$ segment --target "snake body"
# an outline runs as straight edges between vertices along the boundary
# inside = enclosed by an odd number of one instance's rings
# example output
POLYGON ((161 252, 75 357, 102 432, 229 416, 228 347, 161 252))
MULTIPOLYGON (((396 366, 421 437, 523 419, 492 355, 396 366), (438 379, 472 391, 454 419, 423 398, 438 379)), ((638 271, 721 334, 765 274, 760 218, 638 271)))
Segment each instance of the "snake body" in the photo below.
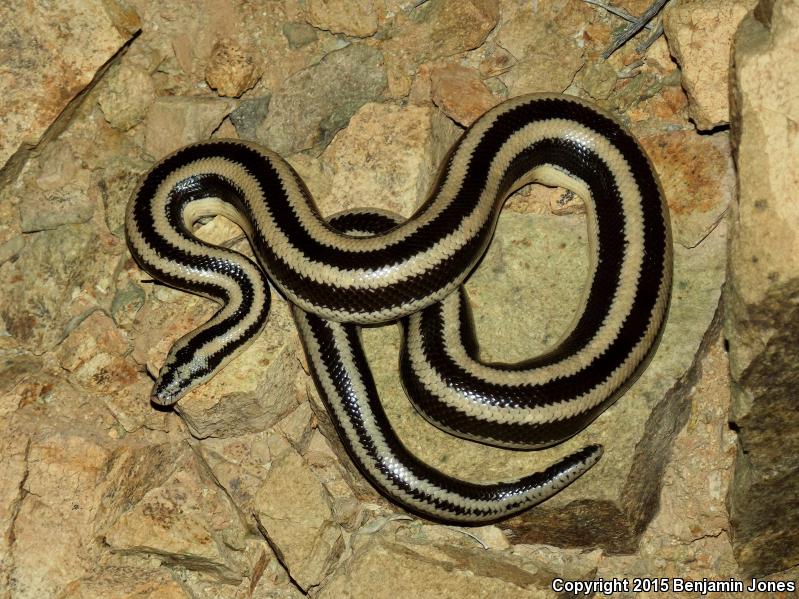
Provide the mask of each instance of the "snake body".
POLYGON ((428 198, 407 222, 369 211, 342 216, 329 222, 319 212, 300 178, 282 158, 254 144, 226 139, 189 146, 164 159, 147 174, 129 204, 125 227, 132 255, 144 270, 165 283, 212 298, 223 306, 208 323, 179 340, 172 348, 155 384, 152 401, 168 406, 212 376, 255 337, 266 322, 269 306, 268 280, 291 302, 315 380, 343 443, 360 469, 381 491, 410 510, 435 519, 473 523, 496 520, 532 506, 565 486, 597 461, 602 449, 591 445, 541 473, 502 483, 475 484, 448 477, 417 460, 398 441, 380 407, 355 326, 404 319, 403 382, 414 404, 434 424, 464 437, 509 447, 541 447, 561 441, 587 425, 629 385, 652 354, 667 311, 671 280, 671 245, 667 211, 649 161, 632 136, 616 120, 573 97, 529 95, 510 100, 492 109, 471 126, 451 151, 428 198), (488 247, 503 201, 517 189, 531 182, 567 187, 586 200, 592 265, 580 312, 554 350, 520 365, 487 365, 480 362, 465 298, 458 289, 488 247), (249 237, 259 266, 235 252, 203 243, 190 232, 198 217, 221 213, 240 225, 249 237))

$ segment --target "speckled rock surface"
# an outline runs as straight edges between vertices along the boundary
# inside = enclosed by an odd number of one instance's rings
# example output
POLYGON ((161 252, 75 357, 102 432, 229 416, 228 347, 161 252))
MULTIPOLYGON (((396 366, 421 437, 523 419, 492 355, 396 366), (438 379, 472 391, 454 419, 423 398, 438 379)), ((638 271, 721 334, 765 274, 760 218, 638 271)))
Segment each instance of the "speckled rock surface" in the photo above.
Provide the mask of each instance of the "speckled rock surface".
POLYGON ((688 94, 691 118, 699 129, 708 130, 729 123, 729 99, 728 73, 730 65, 733 37, 742 19, 757 4, 757 0, 675 0, 665 10, 664 25, 670 48, 682 71, 682 85, 688 94))
POLYGON ((738 458, 729 500, 732 518, 732 533, 736 557, 749 574, 779 573, 799 563, 799 414, 795 393, 799 379, 799 352, 796 345, 799 292, 799 263, 798 250, 799 207, 792 194, 799 179, 799 132, 796 127, 799 99, 788 73, 797 62, 799 6, 796 2, 763 2, 742 24, 736 40, 733 103, 733 133, 740 191, 730 221, 733 225, 730 250, 727 329, 733 385, 732 421, 739 432, 738 458))
POLYGON ((3 65, 0 78, 4 91, 0 106, 0 162, 4 170, 21 163, 17 161, 7 164, 14 153, 35 147, 72 100, 86 88, 100 68, 115 55, 139 28, 140 22, 135 12, 125 9, 114 1, 89 0, 89 1, 6 3, 0 10, 0 61, 3 65))
MULTIPOLYGON (((744 4, 671 0, 668 34, 642 53, 634 50, 643 33, 604 62, 598 58, 625 21, 594 4, 575 0, 427 0, 288 0, 264 4, 235 0, 52 3, 34 0, 0 9, 0 57, 12 47, 11 74, 4 97, 0 197, 0 599, 88 598, 297 599, 304 597, 553 597, 552 581, 671 576, 724 580, 767 571, 773 581, 798 578, 792 483, 795 434, 773 435, 792 418, 797 359, 791 352, 795 306, 793 253, 794 120, 788 55, 795 56, 795 0, 765 1, 739 34, 732 133, 716 118, 723 86, 698 83, 727 81, 722 53, 732 28, 725 18, 744 4), (538 453, 508 452, 450 438, 416 416, 396 380, 397 328, 366 330, 369 357, 390 417, 408 446, 426 460, 460 476, 481 479, 528 472, 589 441, 603 442, 607 453, 598 466, 565 492, 514 520, 477 528, 446 527, 410 516, 375 492, 343 454, 314 390, 286 304, 277 297, 266 330, 245 353, 171 411, 158 411, 147 401, 153 380, 171 343, 214 313, 213 304, 155 283, 132 262, 123 235, 124 208, 140 176, 166 154, 186 143, 219 136, 258 140, 283 153, 305 180, 325 213, 367 204, 409 214, 425 197, 452 142, 483 110, 513 95, 532 90, 575 94, 593 100, 628 124, 651 156, 670 206, 675 242, 675 288, 668 325, 654 362, 629 393, 584 432, 564 445, 538 453), (700 23, 725 23, 724 36, 706 46, 682 16, 693 5, 700 23), (718 303, 728 267, 732 275, 724 311, 718 303), (731 373, 721 329, 723 321, 732 359, 731 373), (703 117, 719 126, 700 135, 703 117), (735 154, 742 193, 736 202, 735 154)), ((490 252, 468 285, 485 356, 512 361, 540 351, 567 325, 586 272, 584 203, 562 189, 523 188, 508 204, 490 252)), ((197 225, 198 236, 248 253, 241 231, 220 217, 197 225)), ((648 0, 617 3, 636 15, 644 11, 648 0)))
POLYGON ((284 86, 273 95, 265 121, 257 132, 259 140, 282 155, 327 144, 338 130, 347 124, 350 118, 363 104, 380 98, 386 86, 382 52, 372 47, 360 44, 352 44, 327 56, 320 62, 294 75, 285 82, 284 86))

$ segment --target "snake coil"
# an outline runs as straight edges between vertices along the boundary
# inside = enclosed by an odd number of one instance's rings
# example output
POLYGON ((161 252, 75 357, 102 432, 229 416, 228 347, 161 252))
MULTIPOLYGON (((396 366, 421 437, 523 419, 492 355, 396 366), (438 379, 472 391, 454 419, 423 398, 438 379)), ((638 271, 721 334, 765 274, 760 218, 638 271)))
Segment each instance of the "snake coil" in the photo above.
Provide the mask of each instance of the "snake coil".
POLYGON ((414 405, 430 422, 455 435, 503 447, 536 448, 559 443, 588 425, 634 381, 654 351, 666 316, 671 288, 672 252, 668 214, 654 171, 638 143, 615 119, 580 100, 565 96, 527 95, 500 104, 477 120, 454 146, 428 198, 408 220, 367 208, 324 219, 300 178, 282 158, 254 144, 230 139, 189 145, 161 161, 144 178, 128 206, 125 230, 132 255, 145 272, 166 284, 213 299, 222 306, 209 321, 174 344, 156 381, 151 401, 167 407, 211 377, 252 341, 266 323, 270 302, 269 281, 290 301, 314 378, 342 442, 359 469, 384 494, 414 513, 445 522, 485 523, 523 511, 557 492, 598 462, 602 447, 588 446, 541 472, 514 480, 480 484, 463 481, 441 473, 413 456, 395 435, 383 411, 360 342, 357 325, 403 320, 404 340, 401 358, 402 381, 414 405), (591 269, 578 316, 552 350, 518 365, 481 363, 467 300, 460 287, 489 245, 503 201, 516 190, 531 182, 564 187, 586 200, 591 269), (221 214, 236 222, 249 237, 258 265, 230 250, 204 243, 193 235, 192 226, 202 216, 221 214))

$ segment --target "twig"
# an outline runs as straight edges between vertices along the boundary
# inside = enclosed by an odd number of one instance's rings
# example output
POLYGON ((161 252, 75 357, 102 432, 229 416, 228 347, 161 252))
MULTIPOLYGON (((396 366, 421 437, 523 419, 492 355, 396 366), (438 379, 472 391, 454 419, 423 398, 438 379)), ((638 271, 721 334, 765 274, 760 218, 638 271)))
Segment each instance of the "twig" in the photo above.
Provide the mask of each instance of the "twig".
MULTIPOLYGON (((603 0, 584 0, 584 2, 597 6, 612 14, 632 23, 637 21, 637 17, 629 13, 625 10, 608 4, 603 0)), ((652 30, 651 24, 646 24, 645 28, 652 30)))
POLYGON ((651 6, 638 18, 627 26, 614 40, 611 44, 603 53, 603 58, 607 59, 617 50, 633 37, 651 21, 669 0, 655 0, 651 6))
POLYGON ((628 65, 617 73, 617 78, 622 79, 626 79, 635 77, 638 73, 636 71, 646 63, 643 59, 640 59, 628 65))
POLYGON ((664 28, 662 18, 658 22, 654 30, 646 39, 636 46, 636 52, 639 54, 643 54, 664 32, 664 28))

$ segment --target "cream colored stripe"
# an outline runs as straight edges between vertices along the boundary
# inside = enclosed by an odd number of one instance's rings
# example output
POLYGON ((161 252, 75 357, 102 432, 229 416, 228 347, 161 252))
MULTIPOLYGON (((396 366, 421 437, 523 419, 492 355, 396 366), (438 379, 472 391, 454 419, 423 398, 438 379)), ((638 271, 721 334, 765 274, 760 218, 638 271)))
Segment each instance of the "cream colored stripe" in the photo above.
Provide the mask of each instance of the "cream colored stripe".
MULTIPOLYGON (((185 239, 174 231, 166 219, 166 205, 169 193, 176 183, 195 170, 197 162, 176 171, 165 179, 158 188, 149 208, 153 219, 154 230, 157 235, 181 250, 199 258, 210 256, 219 260, 232 262, 242 269, 252 284, 253 290, 253 303, 245 307, 246 315, 235 327, 193 351, 198 364, 237 339, 254 324, 262 306, 267 300, 269 291, 262 284, 262 277, 257 267, 241 255, 228 250, 185 239)), ((227 291, 229 300, 223 307, 202 329, 192 332, 181 340, 181 347, 189 344, 198 333, 234 314, 244 305, 238 281, 224 274, 196 267, 182 265, 160 257, 148 244, 137 227, 136 219, 130 213, 127 220, 129 240, 144 261, 173 277, 191 282, 216 284, 227 291)), ((219 303, 219 298, 210 298, 219 303)))
MULTIPOLYGON (((640 192, 628 165, 619 152, 604 139, 595 139, 591 144, 610 170, 621 194, 624 223, 625 248, 620 273, 620 281, 609 310, 596 334, 583 350, 569 356, 563 361, 529 371, 503 371, 484 365, 469 357, 460 340, 458 306, 455 300, 444 302, 445 325, 444 344, 450 357, 474 376, 495 384, 512 385, 542 385, 554 379, 572 376, 583 369, 605 351, 618 335, 619 329, 632 309, 638 289, 638 281, 643 261, 644 243, 644 226, 640 192)), ((581 309, 561 339, 570 334, 586 307, 587 294, 594 276, 597 260, 602 250, 596 247, 597 242, 596 199, 589 194, 582 196, 588 208, 588 230, 591 277, 587 286, 583 286, 581 309)), ((585 184, 578 181, 578 185, 572 185, 565 179, 560 183, 580 193, 586 194, 585 184)))
MULTIPOLYGON (((364 417, 363 422, 367 435, 375 445, 378 455, 382 456, 387 466, 397 473, 397 477, 407 481, 412 488, 420 490, 428 498, 446 501, 465 510, 478 510, 492 512, 497 515, 511 512, 506 508, 510 504, 521 503, 522 507, 512 510, 514 512, 523 510, 547 498, 564 487, 593 464, 595 460, 583 466, 577 466, 547 485, 536 487, 524 494, 510 496, 498 501, 475 500, 442 488, 430 480, 416 477, 407 469, 400 458, 392 454, 380 430, 374 421, 364 383, 351 355, 351 348, 342 325, 330 323, 336 346, 340 353, 344 370, 353 382, 353 392, 359 403, 358 408, 364 417)), ((415 498, 396 485, 393 481, 385 476, 363 447, 354 427, 340 401, 319 350, 318 344, 302 312, 295 309, 298 325, 309 349, 310 359, 340 423, 341 428, 362 465, 387 489, 404 502, 421 511, 435 515, 467 521, 484 519, 486 517, 441 512, 428 503, 415 498)))

